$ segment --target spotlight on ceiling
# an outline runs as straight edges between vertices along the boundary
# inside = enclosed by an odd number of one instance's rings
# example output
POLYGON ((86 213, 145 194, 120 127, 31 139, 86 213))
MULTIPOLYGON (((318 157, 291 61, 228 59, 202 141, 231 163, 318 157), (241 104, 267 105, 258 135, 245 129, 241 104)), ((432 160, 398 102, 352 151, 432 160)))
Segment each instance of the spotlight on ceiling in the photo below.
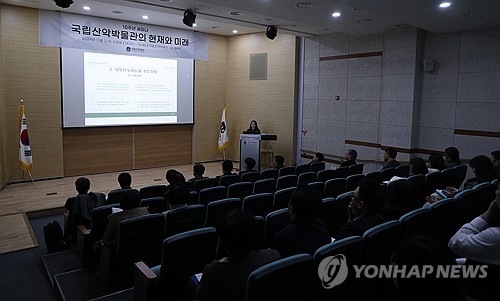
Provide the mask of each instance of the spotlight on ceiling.
POLYGON ((193 10, 189 9, 184 11, 183 24, 184 24, 189 27, 192 27, 193 25, 196 21, 196 14, 193 10))
POLYGON ((278 28, 275 26, 268 26, 267 28, 266 35, 268 39, 273 40, 274 40, 277 35, 278 28))
POLYGON ((71 0, 54 0, 55 4, 60 7, 63 8, 69 8, 72 3, 73 5, 73 1, 71 0))

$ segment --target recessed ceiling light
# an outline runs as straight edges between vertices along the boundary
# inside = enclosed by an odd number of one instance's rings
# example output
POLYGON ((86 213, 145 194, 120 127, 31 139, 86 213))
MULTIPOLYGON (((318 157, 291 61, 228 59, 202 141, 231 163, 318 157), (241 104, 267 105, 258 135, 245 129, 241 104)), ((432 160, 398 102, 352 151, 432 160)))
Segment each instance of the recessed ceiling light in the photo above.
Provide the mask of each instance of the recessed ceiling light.
POLYGON ((243 15, 244 13, 240 11, 232 11, 234 12, 230 12, 229 14, 237 16, 243 15))
POLYGON ((447 7, 451 6, 451 3, 449 2, 443 2, 439 4, 439 7, 443 8, 447 8, 447 7))
POLYGON ((158 2, 162 2, 169 3, 173 1, 174 0, 157 0, 158 2))
POLYGON ((236 34, 237 33, 239 32, 236 30, 231 31, 236 34))
POLYGON ((192 26, 195 27, 197 26, 197 23, 193 23, 192 26))
POLYGON ((89 9, 90 11, 90 7, 88 6, 83 6, 83 9, 88 11, 89 9))
POLYGON ((195 8, 196 11, 205 10, 210 9, 206 6, 202 5, 196 5, 195 8))
POLYGON ((308 8, 312 7, 313 4, 309 2, 300 2, 302 3, 297 3, 296 6, 300 8, 308 8))
POLYGON ((213 29, 217 29, 220 27, 218 26, 212 26, 209 28, 213 29))
POLYGON ((340 17, 341 13, 339 12, 335 12, 331 14, 333 15, 331 16, 336 17, 340 17))
POLYGON ((123 11, 117 10, 113 10, 112 13, 117 14, 123 14, 123 11))
POLYGON ((373 21, 370 19, 360 19, 355 22, 360 23, 369 23, 373 21))
POLYGON ((146 20, 150 18, 146 15, 143 15, 142 18, 146 20))

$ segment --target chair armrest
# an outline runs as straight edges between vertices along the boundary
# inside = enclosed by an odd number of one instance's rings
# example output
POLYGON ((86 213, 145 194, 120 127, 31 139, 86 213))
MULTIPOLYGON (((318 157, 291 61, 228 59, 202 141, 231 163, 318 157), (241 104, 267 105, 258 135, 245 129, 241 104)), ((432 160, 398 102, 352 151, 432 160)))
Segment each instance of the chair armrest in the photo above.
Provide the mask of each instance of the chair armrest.
POLYGON ((82 262, 84 262, 85 257, 91 253, 88 252, 92 252, 92 248, 90 238, 90 232, 84 225, 80 225, 79 227, 78 225, 77 238, 77 253, 78 259, 82 262))
POLYGON ((63 213, 64 223, 64 229, 65 229, 68 222, 69 216, 69 212, 65 212, 63 213))
POLYGON ((150 301, 154 300, 155 292, 155 285, 157 278, 157 276, 143 261, 134 263, 134 301, 150 301))
POLYGON ((109 289, 111 287, 112 265, 113 255, 114 257, 114 251, 111 250, 105 246, 102 246, 100 253, 99 267, 98 276, 99 281, 104 285, 104 287, 109 289))

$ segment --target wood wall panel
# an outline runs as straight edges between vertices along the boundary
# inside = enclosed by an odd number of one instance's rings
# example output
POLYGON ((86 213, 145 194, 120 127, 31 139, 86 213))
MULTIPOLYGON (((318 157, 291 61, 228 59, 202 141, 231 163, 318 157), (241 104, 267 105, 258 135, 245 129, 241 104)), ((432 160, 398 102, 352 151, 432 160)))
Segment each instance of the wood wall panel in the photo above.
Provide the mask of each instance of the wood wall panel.
POLYGON ((192 141, 192 125, 169 125, 165 126, 149 126, 135 127, 134 140, 134 145, 135 169, 155 167, 183 164, 187 164, 191 163, 192 157, 191 145, 192 141))
POLYGON ((4 134, 5 125, 5 104, 4 81, 4 74, 3 51, 3 29, 2 25, 3 15, 2 13, 3 9, 3 5, 0 5, 0 189, 5 186, 7 182, 6 165, 6 150, 4 142, 5 138, 4 139, 5 133, 4 134))
POLYGON ((133 127, 107 127, 105 128, 86 128, 64 129, 63 133, 64 161, 64 175, 69 176, 80 175, 123 170, 131 170, 133 167, 133 127))

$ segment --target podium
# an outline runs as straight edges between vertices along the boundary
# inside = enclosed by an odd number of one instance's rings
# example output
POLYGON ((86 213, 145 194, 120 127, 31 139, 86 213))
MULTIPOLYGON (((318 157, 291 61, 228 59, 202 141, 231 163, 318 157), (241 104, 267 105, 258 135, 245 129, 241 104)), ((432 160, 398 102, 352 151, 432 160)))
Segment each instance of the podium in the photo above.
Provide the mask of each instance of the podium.
POLYGON ((240 171, 245 170, 244 163, 245 158, 249 157, 254 159, 256 163, 255 169, 260 172, 260 164, 261 140, 273 140, 273 141, 277 140, 277 135, 271 134, 248 134, 242 133, 244 134, 240 134, 240 171))

